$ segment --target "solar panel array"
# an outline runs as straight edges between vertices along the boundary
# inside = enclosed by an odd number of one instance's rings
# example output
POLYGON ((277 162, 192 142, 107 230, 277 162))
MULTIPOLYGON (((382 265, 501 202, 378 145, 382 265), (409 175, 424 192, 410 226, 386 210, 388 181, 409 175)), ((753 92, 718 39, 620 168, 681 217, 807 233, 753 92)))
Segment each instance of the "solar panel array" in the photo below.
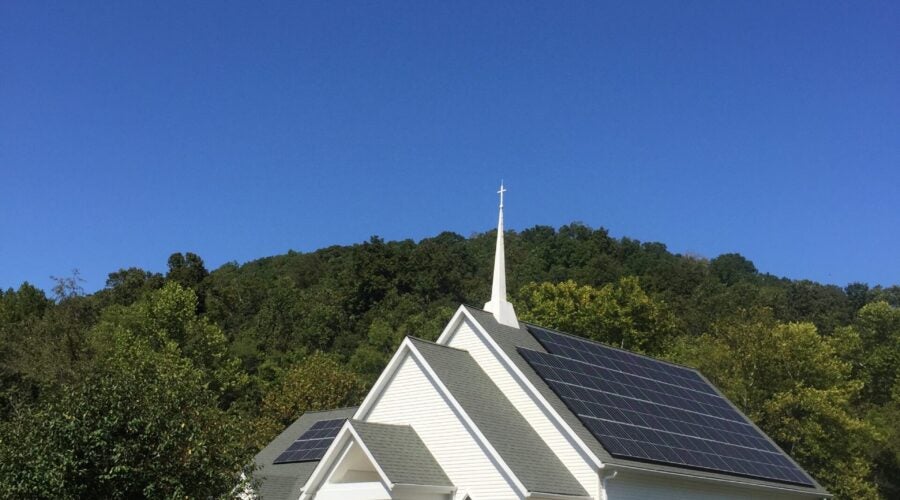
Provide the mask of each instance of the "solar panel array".
POLYGON ((315 423, 274 460, 273 464, 279 464, 320 460, 341 429, 346 419, 336 419, 319 421, 315 423))
POLYGON ((809 477, 763 435, 704 379, 692 370, 581 339, 529 326, 530 331, 549 353, 519 348, 519 352, 575 414, 611 455, 634 459, 808 486, 814 486, 809 477))

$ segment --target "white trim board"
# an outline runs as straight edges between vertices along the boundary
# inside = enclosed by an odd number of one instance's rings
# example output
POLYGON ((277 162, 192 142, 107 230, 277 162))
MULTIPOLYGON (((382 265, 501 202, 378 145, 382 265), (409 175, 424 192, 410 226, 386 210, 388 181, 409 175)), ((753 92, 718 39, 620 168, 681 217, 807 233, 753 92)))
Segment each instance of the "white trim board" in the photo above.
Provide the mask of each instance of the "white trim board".
POLYGON ((436 342, 442 345, 448 346, 462 321, 466 319, 474 326, 473 330, 487 346, 516 381, 538 405, 577 447, 583 455, 598 471, 606 467, 604 463, 587 445, 543 396, 538 389, 534 386, 484 328, 469 312, 465 306, 460 306, 436 342))

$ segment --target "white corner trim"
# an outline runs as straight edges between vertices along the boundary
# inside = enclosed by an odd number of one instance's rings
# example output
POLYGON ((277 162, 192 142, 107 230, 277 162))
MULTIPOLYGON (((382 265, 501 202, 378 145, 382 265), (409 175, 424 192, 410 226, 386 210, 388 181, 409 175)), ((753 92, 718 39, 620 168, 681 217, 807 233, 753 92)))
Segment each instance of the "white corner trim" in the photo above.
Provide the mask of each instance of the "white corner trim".
POLYGON ((459 324, 466 318, 475 326, 474 331, 501 362, 504 367, 513 377, 539 405, 579 448, 584 455, 589 459, 598 470, 604 468, 604 464, 596 455, 565 421, 521 371, 478 321, 472 315, 463 305, 458 310, 436 343, 448 345, 458 328, 459 324))
POLYGON ((608 500, 608 490, 607 485, 608 481, 614 479, 618 475, 618 471, 613 470, 610 474, 605 475, 601 475, 600 480, 600 485, 599 500, 608 500))
MULTIPOLYGON (((412 356, 414 360, 429 380, 460 418, 463 424, 483 449, 487 451, 491 460, 501 468, 502 472, 522 496, 529 494, 526 488, 493 446, 482 433, 427 362, 424 357, 415 347, 410 339, 406 337, 380 377, 357 411, 353 419, 365 421, 381 394, 386 388, 404 359, 408 356, 412 356)), ((331 450, 326 451, 326 457, 331 450)))

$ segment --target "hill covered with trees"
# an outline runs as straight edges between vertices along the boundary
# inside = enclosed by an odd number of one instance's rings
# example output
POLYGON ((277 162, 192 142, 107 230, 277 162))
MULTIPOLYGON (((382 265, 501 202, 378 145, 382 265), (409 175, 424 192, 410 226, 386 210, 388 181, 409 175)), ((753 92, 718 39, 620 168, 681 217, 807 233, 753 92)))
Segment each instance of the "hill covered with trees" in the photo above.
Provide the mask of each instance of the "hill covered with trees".
MULTIPOLYGON (((460 302, 480 306, 489 296, 495 232, 465 237, 447 232, 426 240, 386 242, 376 237, 366 243, 270 257, 240 265, 231 262, 209 273, 199 255, 173 253, 165 276, 134 268, 111 272, 105 289, 86 295, 79 289, 77 276, 58 280, 51 296, 27 283, 0 293, 0 497, 59 498, 228 497, 251 456, 287 424, 305 411, 357 404, 406 334, 434 340, 460 302)), ((558 229, 540 226, 506 235, 509 290, 521 319, 699 368, 746 413, 839 498, 900 498, 900 291, 900 287, 880 288, 854 282, 845 288, 766 275, 738 253, 707 259, 670 253, 663 244, 613 238, 604 230, 571 223, 558 229)))

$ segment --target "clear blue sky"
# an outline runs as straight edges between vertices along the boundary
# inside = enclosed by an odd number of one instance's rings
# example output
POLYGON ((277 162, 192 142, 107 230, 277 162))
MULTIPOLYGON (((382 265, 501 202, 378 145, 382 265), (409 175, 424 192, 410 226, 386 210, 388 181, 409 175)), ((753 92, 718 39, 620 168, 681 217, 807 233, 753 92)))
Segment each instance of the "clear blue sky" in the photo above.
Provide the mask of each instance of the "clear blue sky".
POLYGON ((160 272, 173 251, 195 251, 213 268, 230 261, 363 241, 376 234, 388 239, 424 238, 448 229, 467 236, 495 226, 497 183, 507 180, 507 226, 514 229, 579 221, 609 228, 613 235, 665 242, 671 250, 712 256, 737 250, 766 272, 842 285, 855 281, 900 284, 900 2, 881 2, 428 2, 52 2, 7 0, 0 3, 0 289, 29 281, 48 288, 49 277, 80 269, 88 292, 103 287, 107 272, 133 265, 160 272))

